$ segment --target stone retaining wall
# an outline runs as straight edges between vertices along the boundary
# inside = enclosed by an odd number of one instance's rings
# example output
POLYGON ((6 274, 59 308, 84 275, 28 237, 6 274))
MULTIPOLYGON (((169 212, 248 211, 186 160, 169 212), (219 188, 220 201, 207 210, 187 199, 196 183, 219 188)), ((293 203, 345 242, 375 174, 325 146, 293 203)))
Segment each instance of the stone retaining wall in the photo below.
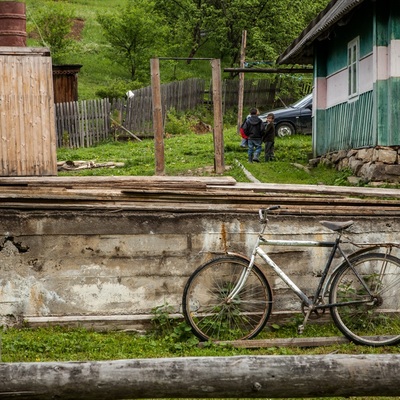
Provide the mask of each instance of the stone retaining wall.
POLYGON ((356 177, 365 182, 377 182, 400 183, 400 164, 399 162, 400 146, 386 147, 376 147, 348 150, 343 150, 327 154, 323 156, 317 161, 314 160, 312 163, 320 162, 329 165, 333 165, 337 170, 350 169, 356 177))

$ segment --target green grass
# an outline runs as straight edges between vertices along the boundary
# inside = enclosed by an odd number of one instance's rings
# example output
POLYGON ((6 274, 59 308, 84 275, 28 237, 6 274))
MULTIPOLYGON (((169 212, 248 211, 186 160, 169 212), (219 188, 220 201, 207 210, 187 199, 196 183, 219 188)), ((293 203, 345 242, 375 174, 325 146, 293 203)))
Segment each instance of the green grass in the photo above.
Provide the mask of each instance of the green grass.
MULTIPOLYGON (((233 176, 239 182, 249 182, 238 162, 242 165, 256 178, 262 182, 272 183, 346 185, 347 172, 339 172, 332 168, 323 166, 311 169, 309 173, 293 165, 298 164, 306 166, 312 149, 311 136, 305 135, 297 135, 289 137, 277 138, 275 144, 277 161, 267 163, 251 164, 247 163, 247 150, 240 147, 240 138, 235 128, 229 127, 224 130, 224 148, 225 164, 227 168, 225 175, 233 176)), ((109 141, 90 148, 71 149, 61 148, 57 151, 58 161, 81 160, 99 162, 113 161, 126 163, 124 167, 110 169, 104 168, 85 170, 77 172, 61 172, 60 175, 115 175, 150 176, 155 174, 155 153, 153 140, 148 139, 140 142, 134 140, 122 141, 109 141)), ((214 151, 212 134, 198 134, 191 133, 169 135, 164 139, 165 157, 165 167, 167 175, 211 175, 214 163, 214 151)))
MULTIPOLYGON (((142 358, 150 358, 200 356, 269 355, 318 355, 334 353, 349 354, 400 354, 400 346, 375 347, 360 346, 350 343, 346 344, 307 348, 287 347, 278 348, 274 347, 253 349, 234 348, 228 345, 217 345, 209 344, 204 347, 199 347, 190 339, 195 337, 191 334, 180 337, 175 337, 167 332, 161 337, 152 332, 145 335, 123 332, 110 332, 104 333, 78 328, 47 327, 34 329, 7 329, 1 335, 1 362, 85 361, 90 361, 142 358)), ((337 334, 336 329, 329 325, 322 327, 318 325, 308 325, 303 336, 310 337, 327 336, 337 334)), ((279 331, 271 330, 261 337, 296 337, 295 326, 283 327, 279 331)))

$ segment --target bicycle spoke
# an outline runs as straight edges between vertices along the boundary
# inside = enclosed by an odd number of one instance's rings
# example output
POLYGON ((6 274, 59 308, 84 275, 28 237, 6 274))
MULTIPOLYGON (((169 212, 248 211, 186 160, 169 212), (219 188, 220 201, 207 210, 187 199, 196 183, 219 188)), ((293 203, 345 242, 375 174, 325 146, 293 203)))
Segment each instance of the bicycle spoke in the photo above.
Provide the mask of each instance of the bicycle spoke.
POLYGON ((228 301, 227 297, 232 291, 241 275, 247 266, 247 261, 239 257, 231 257, 227 256, 213 260, 199 268, 192 276, 185 288, 183 300, 184 315, 196 335, 202 339, 223 340, 231 340, 254 337, 263 327, 268 319, 271 307, 271 292, 268 284, 264 276, 255 265, 247 280, 237 296, 228 301))
POLYGON ((338 272, 332 284, 331 291, 331 303, 343 303, 347 305, 338 306, 331 309, 332 316, 339 329, 348 337, 358 343, 376 346, 396 343, 400 341, 400 260, 392 256, 378 253, 371 254, 367 253, 360 257, 352 264, 362 279, 362 283, 349 265, 344 265, 338 272), (349 305, 345 302, 355 302, 349 305), (369 286, 367 291, 364 285, 369 286), (367 302, 361 303, 362 299, 367 302), (372 295, 370 297, 368 290, 372 295))

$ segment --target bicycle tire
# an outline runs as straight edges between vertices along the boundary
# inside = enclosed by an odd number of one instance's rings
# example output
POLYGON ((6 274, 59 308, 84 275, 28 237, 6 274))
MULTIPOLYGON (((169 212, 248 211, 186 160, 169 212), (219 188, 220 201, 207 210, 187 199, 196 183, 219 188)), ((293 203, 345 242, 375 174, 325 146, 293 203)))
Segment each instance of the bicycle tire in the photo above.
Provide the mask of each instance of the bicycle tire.
POLYGON ((243 288, 230 304, 226 303, 225 298, 235 285, 242 272, 248 265, 249 261, 242 257, 229 255, 215 258, 198 267, 187 281, 184 290, 182 302, 183 313, 186 321, 191 327, 194 334, 203 341, 222 341, 248 339, 255 337, 264 327, 269 317, 272 306, 272 294, 270 286, 265 276, 255 264, 243 288))
POLYGON ((333 320, 340 331, 349 339, 357 344, 375 346, 393 345, 400 342, 400 259, 393 256, 380 253, 366 253, 350 261, 353 267, 368 286, 373 296, 370 296, 350 266, 346 262, 337 270, 330 289, 330 304, 360 301, 362 302, 332 307, 331 312, 333 320))

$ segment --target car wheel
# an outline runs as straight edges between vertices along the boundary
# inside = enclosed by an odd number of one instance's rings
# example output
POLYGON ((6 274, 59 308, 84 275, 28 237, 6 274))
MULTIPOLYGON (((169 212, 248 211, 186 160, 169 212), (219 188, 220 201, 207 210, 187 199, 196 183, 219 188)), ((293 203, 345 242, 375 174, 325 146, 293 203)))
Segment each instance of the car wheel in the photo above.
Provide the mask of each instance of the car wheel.
POLYGON ((276 128, 276 130, 277 136, 281 137, 293 135, 295 133, 295 129, 293 125, 289 123, 280 123, 276 128))

